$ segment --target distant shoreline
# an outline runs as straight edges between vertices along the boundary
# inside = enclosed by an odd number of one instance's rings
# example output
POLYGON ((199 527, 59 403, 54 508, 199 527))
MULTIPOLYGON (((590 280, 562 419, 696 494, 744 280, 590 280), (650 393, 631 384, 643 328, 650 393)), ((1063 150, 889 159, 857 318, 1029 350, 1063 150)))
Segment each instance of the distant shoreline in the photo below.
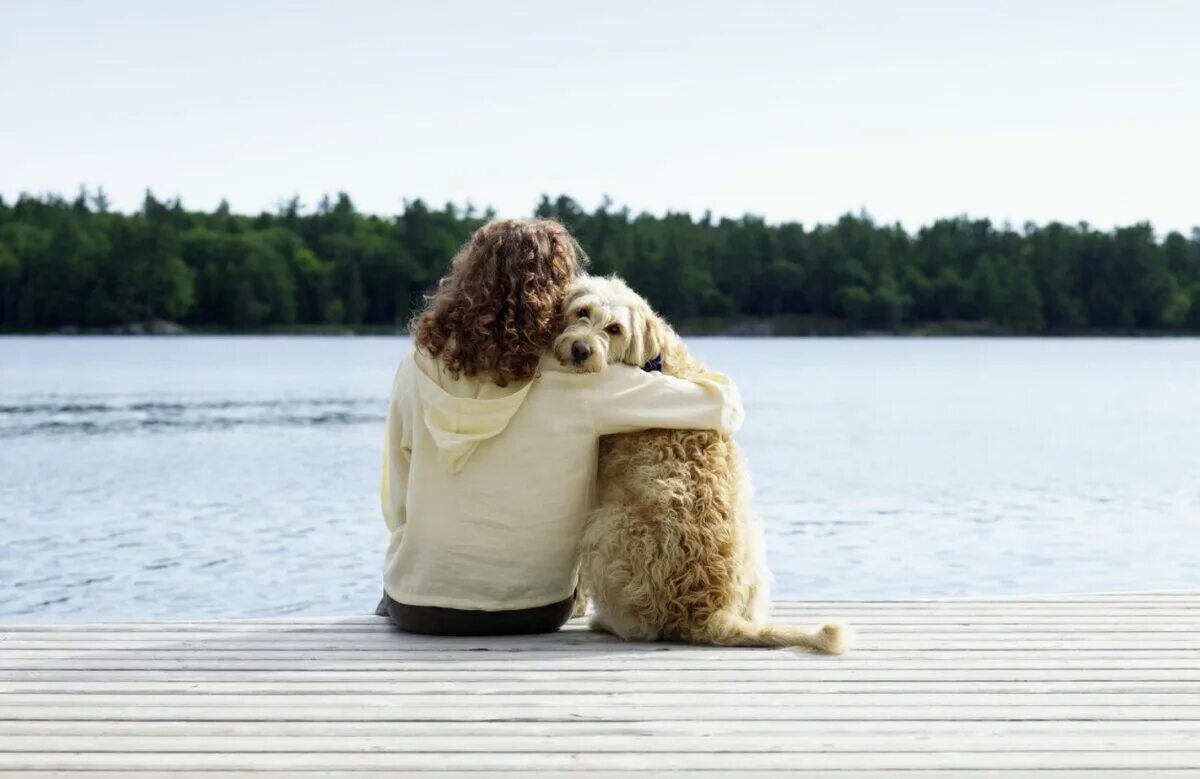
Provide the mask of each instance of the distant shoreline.
MULTIPOLYGON (((1106 337, 1111 338, 1172 338, 1200 336, 1200 331, 1169 331, 1131 328, 1085 329, 1031 333, 1003 328, 990 322, 968 321, 940 321, 917 323, 889 330, 852 328, 846 320, 804 316, 782 315, 777 317, 755 318, 721 318, 717 317, 684 319, 674 323, 681 335, 690 336, 767 338, 772 337, 896 337, 926 338, 930 337, 1065 338, 1106 337)), ((54 330, 23 330, 0 329, 0 336, 109 336, 113 337, 262 336, 350 337, 355 336, 404 336, 408 334, 405 328, 383 325, 348 325, 311 324, 239 329, 200 325, 189 327, 164 320, 152 320, 148 322, 101 328, 64 327, 54 330)))

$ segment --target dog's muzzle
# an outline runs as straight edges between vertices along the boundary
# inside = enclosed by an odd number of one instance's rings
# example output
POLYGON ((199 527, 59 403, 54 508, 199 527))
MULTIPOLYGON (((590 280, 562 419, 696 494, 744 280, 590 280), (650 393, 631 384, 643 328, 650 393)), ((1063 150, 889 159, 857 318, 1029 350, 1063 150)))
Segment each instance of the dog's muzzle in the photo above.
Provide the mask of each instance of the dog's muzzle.
POLYGON ((588 360, 592 353, 591 347, 580 341, 572 343, 570 352, 572 360, 576 365, 581 365, 588 360))

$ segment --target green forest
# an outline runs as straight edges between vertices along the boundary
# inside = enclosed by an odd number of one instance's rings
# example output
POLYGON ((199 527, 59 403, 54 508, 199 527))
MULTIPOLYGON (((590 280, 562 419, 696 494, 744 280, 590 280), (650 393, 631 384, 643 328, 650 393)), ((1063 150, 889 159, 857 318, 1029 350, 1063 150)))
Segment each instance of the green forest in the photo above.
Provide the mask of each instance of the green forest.
MULTIPOLYGON (((590 213, 565 196, 543 199, 534 213, 559 219, 571 229, 590 256, 593 273, 618 272, 676 323, 711 329, 749 322, 780 322, 788 332, 887 331, 1041 333, 1200 331, 1200 229, 1158 236, 1148 223, 1100 231, 1085 224, 999 225, 985 219, 947 218, 910 232, 897 225, 878 224, 865 214, 845 215, 833 224, 770 223, 751 215, 735 219, 682 213, 634 214, 607 201, 590 213)), ((72 200, 55 196, 25 196, 0 204, 0 327, 11 332, 102 330, 161 318, 199 330, 264 331, 325 327, 339 329, 401 328, 470 233, 493 215, 451 205, 433 209, 420 200, 406 201, 400 214, 384 216, 361 213, 344 193, 306 209, 295 197, 271 213, 240 216, 223 204, 211 213, 186 210, 178 199, 160 201, 149 192, 137 213, 114 212, 102 191, 83 191, 72 200)))

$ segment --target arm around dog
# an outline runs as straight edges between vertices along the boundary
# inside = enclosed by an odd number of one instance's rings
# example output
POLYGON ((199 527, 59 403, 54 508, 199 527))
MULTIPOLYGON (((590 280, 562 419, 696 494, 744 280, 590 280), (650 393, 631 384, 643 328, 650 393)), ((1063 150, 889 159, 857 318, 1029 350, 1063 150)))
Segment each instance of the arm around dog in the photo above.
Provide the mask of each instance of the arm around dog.
POLYGON ((630 432, 655 428, 713 430, 730 435, 740 429, 744 414, 737 386, 727 377, 718 373, 705 372, 687 380, 617 364, 594 376, 595 382, 587 391, 587 400, 597 432, 601 435, 630 432))

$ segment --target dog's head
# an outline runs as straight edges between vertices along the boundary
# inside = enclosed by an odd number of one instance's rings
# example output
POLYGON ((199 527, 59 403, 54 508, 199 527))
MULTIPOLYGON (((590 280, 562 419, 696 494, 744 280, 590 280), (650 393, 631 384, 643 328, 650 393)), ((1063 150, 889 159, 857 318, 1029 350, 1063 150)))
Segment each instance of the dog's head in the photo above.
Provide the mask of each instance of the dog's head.
MULTIPOLYGON (((659 360, 667 363, 668 355, 678 349, 678 339, 665 321, 654 312, 646 301, 618 277, 581 276, 577 278, 567 297, 564 307, 565 329, 555 341, 553 351, 561 364, 581 373, 603 371, 608 364, 619 363, 642 367, 659 360)), ((659 367, 666 372, 669 366, 665 364, 659 367)))

